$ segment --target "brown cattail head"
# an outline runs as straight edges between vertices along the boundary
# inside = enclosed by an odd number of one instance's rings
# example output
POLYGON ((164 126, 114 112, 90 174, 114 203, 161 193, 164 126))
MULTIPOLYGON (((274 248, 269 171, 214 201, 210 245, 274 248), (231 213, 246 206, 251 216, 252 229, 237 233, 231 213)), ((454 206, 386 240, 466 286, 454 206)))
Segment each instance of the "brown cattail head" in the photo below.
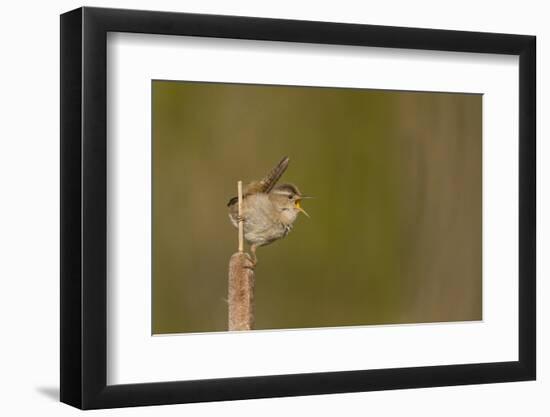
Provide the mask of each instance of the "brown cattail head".
POLYGON ((232 331, 241 330, 252 330, 254 326, 254 296, 255 276, 254 271, 251 266, 249 255, 240 251, 232 255, 229 265, 228 298, 228 330, 232 331))

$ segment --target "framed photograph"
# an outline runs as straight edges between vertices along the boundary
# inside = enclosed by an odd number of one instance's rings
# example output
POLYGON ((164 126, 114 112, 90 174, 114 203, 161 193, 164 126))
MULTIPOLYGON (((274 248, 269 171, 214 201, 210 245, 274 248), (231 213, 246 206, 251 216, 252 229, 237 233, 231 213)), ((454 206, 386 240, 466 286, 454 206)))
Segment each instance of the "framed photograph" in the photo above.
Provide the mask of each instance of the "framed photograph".
POLYGON ((536 243, 535 36, 241 17, 94 8, 85 7, 61 15, 61 402, 86 409, 534 380, 536 375, 535 254, 536 243))

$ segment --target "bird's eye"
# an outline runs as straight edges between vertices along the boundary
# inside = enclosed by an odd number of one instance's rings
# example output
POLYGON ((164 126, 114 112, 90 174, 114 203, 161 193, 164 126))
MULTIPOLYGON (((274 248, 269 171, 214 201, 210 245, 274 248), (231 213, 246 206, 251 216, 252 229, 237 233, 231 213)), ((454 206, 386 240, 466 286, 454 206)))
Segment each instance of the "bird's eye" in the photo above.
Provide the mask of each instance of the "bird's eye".
POLYGON ((293 197, 293 195, 289 195, 288 198, 290 201, 293 197))

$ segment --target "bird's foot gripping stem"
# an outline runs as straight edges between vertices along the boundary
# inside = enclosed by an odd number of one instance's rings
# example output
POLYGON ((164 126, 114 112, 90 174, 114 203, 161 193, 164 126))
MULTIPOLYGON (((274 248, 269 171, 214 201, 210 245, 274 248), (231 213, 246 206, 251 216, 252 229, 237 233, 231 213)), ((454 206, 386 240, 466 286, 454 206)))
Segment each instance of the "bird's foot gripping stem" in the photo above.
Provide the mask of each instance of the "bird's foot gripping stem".
POLYGON ((243 262, 243 266, 244 268, 254 270, 256 266, 257 262, 256 258, 245 252, 246 258, 247 259, 243 262))
POLYGON ((251 254, 245 253, 247 259, 245 264, 244 267, 247 268, 254 270, 257 264, 256 250, 256 246, 252 245, 250 249, 251 254))

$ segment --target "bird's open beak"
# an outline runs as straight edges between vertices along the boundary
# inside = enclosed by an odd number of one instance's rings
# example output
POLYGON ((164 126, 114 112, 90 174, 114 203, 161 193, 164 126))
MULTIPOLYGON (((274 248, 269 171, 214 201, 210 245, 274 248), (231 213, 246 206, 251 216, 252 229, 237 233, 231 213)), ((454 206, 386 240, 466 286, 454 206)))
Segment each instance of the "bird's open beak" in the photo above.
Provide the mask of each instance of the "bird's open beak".
POLYGON ((310 217, 308 213, 302 208, 300 204, 300 200, 296 200, 295 205, 296 209, 303 213, 304 214, 309 218, 310 217))

